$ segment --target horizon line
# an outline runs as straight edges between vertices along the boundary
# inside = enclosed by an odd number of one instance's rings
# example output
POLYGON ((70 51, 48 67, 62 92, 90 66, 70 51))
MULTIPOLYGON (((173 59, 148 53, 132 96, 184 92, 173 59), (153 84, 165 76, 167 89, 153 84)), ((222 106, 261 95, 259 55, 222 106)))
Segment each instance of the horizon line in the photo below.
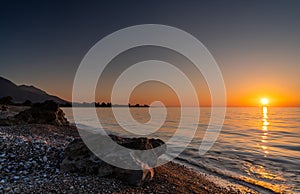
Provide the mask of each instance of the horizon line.
MULTIPOLYGON (((300 108, 300 105, 292 106, 264 106, 260 105, 254 106, 250 106, 240 105, 242 106, 237 105, 231 106, 233 105, 225 106, 207 106, 209 105, 201 106, 150 106, 149 104, 149 107, 145 107, 145 108, 154 107, 163 107, 172 108, 172 107, 176 108, 183 107, 188 107, 186 108, 191 107, 191 108, 198 107, 200 108, 203 107, 207 108, 212 107, 220 107, 237 108, 255 108, 264 107, 281 108, 300 108)), ((129 105, 118 104, 114 104, 111 106, 122 106, 126 107, 129 105)), ((139 104, 142 105, 148 105, 146 104, 139 104)), ((98 108, 104 108, 102 107, 95 107, 98 108)), ((84 107, 89 107, 87 106, 81 106, 84 107)), ((134 108, 134 106, 131 107, 134 108)), ((76 107, 75 105, 74 107, 76 107)), ((107 108, 109 108, 108 106, 107 108)))

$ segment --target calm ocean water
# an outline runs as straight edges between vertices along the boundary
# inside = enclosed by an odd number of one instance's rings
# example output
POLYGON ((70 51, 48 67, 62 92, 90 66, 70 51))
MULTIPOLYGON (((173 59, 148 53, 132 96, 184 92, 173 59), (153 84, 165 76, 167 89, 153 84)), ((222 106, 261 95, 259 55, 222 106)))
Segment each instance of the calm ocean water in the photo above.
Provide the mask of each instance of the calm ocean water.
MULTIPOLYGON (((177 162, 188 164, 211 173, 222 178, 229 179, 238 184, 257 187, 262 187, 277 192, 300 192, 300 108, 288 108, 258 107, 256 108, 227 108, 226 118, 220 134, 217 140, 213 146, 204 156, 200 156, 198 150, 209 122, 211 112, 210 108, 201 108, 201 115, 198 123, 192 123, 197 127, 197 131, 192 141, 184 151, 178 157, 177 162)), ((178 126, 180 118, 180 108, 168 108, 166 121, 159 130, 148 136, 162 139, 167 142, 174 134, 178 126)), ((115 120, 110 108, 98 108, 97 112, 103 127, 110 133, 121 134, 127 136, 132 135, 121 128, 115 120)), ((80 124, 89 126, 95 130, 99 129, 98 121, 91 119, 91 108, 78 108, 80 115, 80 124)), ((145 124, 150 118, 147 108, 131 108, 131 115, 138 121, 145 124)), ((73 123, 72 108, 63 108, 68 119, 73 123)), ((181 142, 186 141, 182 132, 182 139, 177 140, 173 147, 180 146, 181 142)), ((163 113, 163 108, 155 108, 157 114, 163 113)), ((124 108, 118 108, 118 111, 125 114, 124 108)), ((185 108, 191 110, 191 113, 193 108, 185 108)))

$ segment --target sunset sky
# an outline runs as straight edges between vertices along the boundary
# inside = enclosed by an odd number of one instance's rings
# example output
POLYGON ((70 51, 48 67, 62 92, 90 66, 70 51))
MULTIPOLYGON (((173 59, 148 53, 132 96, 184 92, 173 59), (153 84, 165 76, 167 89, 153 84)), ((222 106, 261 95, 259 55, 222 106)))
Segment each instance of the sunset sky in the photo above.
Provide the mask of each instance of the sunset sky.
MULTIPOLYGON (((228 106, 258 106, 261 98, 268 98, 271 106, 300 106, 300 2, 295 0, 285 1, 269 0, 257 1, 155 1, 118 1, 110 1, 106 3, 79 1, 67 1, 63 3, 59 1, 38 2, 24 1, 11 1, 2 2, 0 8, 0 75, 18 84, 33 85, 50 93, 71 101, 73 80, 77 69, 82 59, 89 49, 103 37, 117 30, 134 25, 152 23, 169 25, 185 30, 200 40, 208 49, 214 57, 223 74, 227 93, 228 106)), ((132 49, 122 54, 112 61, 104 76, 100 80, 96 94, 98 101, 109 101, 109 94, 114 81, 124 68, 145 59, 161 59, 175 64, 187 74, 194 84, 199 96, 200 105, 210 105, 209 91, 203 78, 199 72, 195 72, 187 60, 172 51, 161 48, 148 47, 132 49)), ((178 106, 178 100, 173 90, 162 84, 154 82, 141 84, 132 94, 131 103, 150 103, 154 100, 162 100, 169 106, 178 106)))

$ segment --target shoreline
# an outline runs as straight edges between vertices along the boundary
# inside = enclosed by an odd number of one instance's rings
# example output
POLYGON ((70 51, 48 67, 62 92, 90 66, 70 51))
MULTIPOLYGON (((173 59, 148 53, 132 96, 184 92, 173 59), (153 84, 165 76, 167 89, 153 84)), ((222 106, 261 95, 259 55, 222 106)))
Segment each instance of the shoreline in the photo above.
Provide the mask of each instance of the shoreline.
POLYGON ((130 186, 116 179, 108 177, 106 178, 97 177, 97 175, 83 175, 60 172, 59 166, 64 154, 64 149, 78 134, 77 129, 73 127, 61 127, 43 124, 26 124, 26 125, 4 126, 0 126, 1 141, 0 148, 1 152, 0 159, 1 173, 0 192, 26 193, 35 192, 62 193, 75 191, 80 193, 85 192, 91 193, 95 192, 108 193, 246 193, 251 191, 238 188, 233 185, 225 187, 211 181, 209 177, 190 168, 174 162, 170 162, 155 169, 156 173, 153 180, 140 186, 130 186))

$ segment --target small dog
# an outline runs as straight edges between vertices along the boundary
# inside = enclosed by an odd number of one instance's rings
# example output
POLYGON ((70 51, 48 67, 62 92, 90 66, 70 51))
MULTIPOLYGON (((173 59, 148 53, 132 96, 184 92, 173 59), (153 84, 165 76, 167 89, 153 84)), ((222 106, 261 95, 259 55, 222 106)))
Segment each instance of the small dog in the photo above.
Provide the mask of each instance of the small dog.
POLYGON ((131 152, 130 155, 135 162, 139 165, 140 165, 143 171, 142 181, 143 179, 144 181, 147 177, 148 173, 150 173, 150 180, 152 180, 154 176, 154 168, 157 162, 157 156, 155 152, 153 150, 151 144, 150 144, 146 147, 147 151, 145 150, 140 150, 131 152), (149 147, 148 146, 151 146, 151 148, 149 147), (149 153, 150 150, 150 155, 149 153))

